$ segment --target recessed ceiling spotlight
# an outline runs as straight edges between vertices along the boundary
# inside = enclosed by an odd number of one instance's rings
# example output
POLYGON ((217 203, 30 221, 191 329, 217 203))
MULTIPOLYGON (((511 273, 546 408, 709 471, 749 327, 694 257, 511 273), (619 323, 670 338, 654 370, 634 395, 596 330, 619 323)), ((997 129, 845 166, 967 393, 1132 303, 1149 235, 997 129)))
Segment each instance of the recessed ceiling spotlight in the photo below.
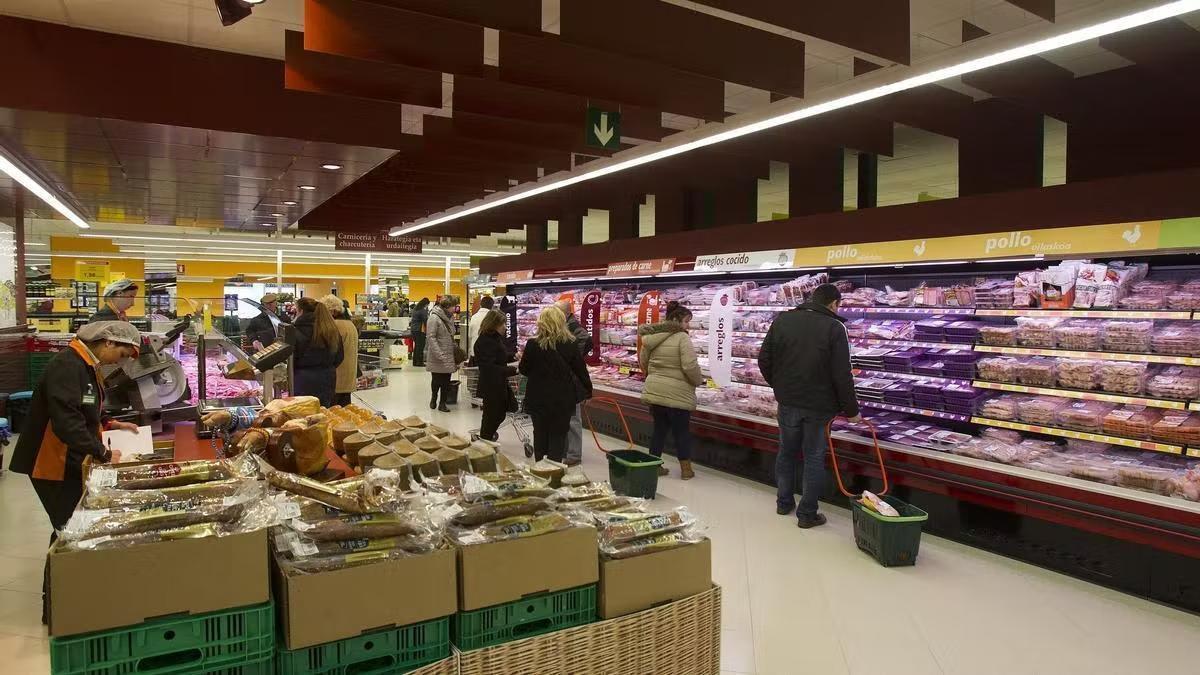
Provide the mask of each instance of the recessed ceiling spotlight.
POLYGON ((287 200, 282 202, 285 205, 290 206, 294 206, 298 204, 298 202, 290 200, 287 200))
POLYGON ((283 217, 286 215, 283 213, 272 213, 271 216, 276 217, 283 217))
POLYGON ((342 165, 334 163, 326 163, 321 165, 321 168, 328 170, 338 170, 342 168, 342 165))
POLYGON ((298 185, 299 189, 305 190, 312 191, 317 189, 316 186, 310 185, 298 185))
POLYGON ((269 223, 263 222, 265 223, 261 223, 261 226, 266 227, 275 227, 275 223, 269 223))
POLYGON ((245 4, 254 5, 262 4, 266 0, 242 0, 245 4))

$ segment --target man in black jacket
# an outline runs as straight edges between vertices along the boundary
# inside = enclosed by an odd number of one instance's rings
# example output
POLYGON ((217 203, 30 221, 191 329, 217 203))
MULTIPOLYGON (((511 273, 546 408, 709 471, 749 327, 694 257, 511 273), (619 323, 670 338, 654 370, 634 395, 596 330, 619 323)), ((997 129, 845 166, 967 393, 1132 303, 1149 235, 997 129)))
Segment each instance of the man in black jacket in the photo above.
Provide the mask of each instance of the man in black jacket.
MULTIPOLYGON (((591 334, 583 328, 573 311, 572 301, 567 300, 560 300, 554 304, 566 315, 567 329, 575 338, 576 344, 582 356, 586 358, 593 348, 593 342, 591 334)), ((570 427, 564 459, 564 463, 571 467, 580 464, 582 459, 583 431, 580 406, 577 405, 570 422, 570 427)))
POLYGON ((287 319, 278 315, 278 298, 276 294, 268 293, 261 298, 260 303, 264 310, 249 322, 246 329, 246 333, 251 345, 257 342, 264 348, 274 342, 279 335, 276 323, 291 323, 287 319))
POLYGON ((761 348, 759 359, 760 371, 773 390, 777 401, 781 445, 776 464, 777 493, 777 514, 788 515, 795 508, 799 527, 808 528, 826 523, 826 518, 817 512, 818 500, 824 488, 825 473, 824 456, 827 450, 827 427, 831 419, 840 414, 858 422, 860 418, 850 365, 848 336, 842 320, 837 314, 841 296, 834 284, 824 284, 815 289, 808 302, 793 310, 780 314, 772 324, 761 348), (796 456, 801 451, 804 457, 802 495, 798 509, 794 499, 796 456))

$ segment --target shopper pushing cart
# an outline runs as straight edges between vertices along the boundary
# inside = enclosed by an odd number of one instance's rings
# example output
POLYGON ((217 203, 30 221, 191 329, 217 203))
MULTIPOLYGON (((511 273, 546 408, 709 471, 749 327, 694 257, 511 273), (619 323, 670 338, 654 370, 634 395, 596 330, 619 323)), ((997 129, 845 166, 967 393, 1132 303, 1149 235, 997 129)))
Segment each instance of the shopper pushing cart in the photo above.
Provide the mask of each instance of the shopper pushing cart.
POLYGON ((505 343, 506 316, 497 310, 490 310, 480 324, 479 336, 474 345, 474 366, 464 368, 464 374, 473 404, 479 405, 482 409, 479 437, 489 441, 497 441, 499 427, 509 415, 523 443, 528 445, 527 436, 523 435, 524 429, 528 429, 528 416, 519 413, 520 403, 518 399, 520 390, 516 367, 512 365, 515 355, 505 343))

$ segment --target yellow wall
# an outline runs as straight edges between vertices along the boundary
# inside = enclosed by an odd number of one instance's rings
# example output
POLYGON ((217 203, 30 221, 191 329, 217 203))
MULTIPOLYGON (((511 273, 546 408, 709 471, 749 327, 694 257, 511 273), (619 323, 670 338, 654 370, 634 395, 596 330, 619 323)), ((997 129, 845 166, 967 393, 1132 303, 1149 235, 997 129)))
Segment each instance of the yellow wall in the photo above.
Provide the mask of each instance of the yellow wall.
MULTIPOLYGON (((59 256, 51 258, 51 278, 60 285, 67 285, 76 276, 76 266, 77 262, 94 263, 108 263, 110 273, 118 273, 140 285, 139 293, 128 313, 129 316, 143 316, 145 312, 145 284, 144 261, 114 258, 59 256)), ((113 253, 117 249, 107 240, 74 238, 76 237, 51 237, 51 252, 69 251, 80 252, 113 253)), ((55 300, 53 310, 57 312, 71 312, 70 300, 55 300)), ((103 283, 98 291, 103 292, 103 283)))
MULTIPOLYGON (((414 267, 409 270, 410 277, 409 288, 409 297, 416 302, 426 296, 432 301, 436 300, 437 296, 444 294, 444 284, 442 280, 445 274, 444 268, 424 268, 414 267), (428 281, 423 279, 436 277, 438 281, 428 281)), ((450 293, 462 298, 466 298, 466 287, 461 281, 470 271, 461 269, 451 269, 450 274, 451 278, 450 293)))

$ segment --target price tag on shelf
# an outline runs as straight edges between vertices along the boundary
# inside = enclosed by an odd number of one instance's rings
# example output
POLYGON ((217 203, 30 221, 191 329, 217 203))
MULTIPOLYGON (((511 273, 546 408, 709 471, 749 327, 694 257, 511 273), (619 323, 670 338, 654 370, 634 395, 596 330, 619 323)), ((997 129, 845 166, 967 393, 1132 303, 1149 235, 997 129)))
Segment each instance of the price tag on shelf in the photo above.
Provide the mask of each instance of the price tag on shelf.
POLYGON ((712 379, 710 378, 706 380, 706 384, 707 388, 712 389, 720 389, 719 385, 712 379))
POLYGON ((619 366, 618 373, 622 375, 629 375, 631 372, 631 368, 628 366, 619 366))

